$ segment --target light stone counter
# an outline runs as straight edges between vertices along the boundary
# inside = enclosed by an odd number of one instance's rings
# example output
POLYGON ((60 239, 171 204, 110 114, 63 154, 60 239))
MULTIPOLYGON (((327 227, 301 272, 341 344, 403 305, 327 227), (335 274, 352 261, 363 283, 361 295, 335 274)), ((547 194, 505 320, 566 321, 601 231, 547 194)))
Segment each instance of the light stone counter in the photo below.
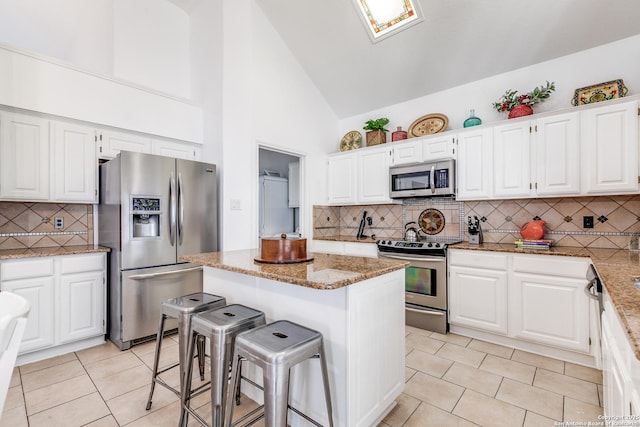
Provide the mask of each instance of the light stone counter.
POLYGON ((6 249, 0 250, 0 260, 17 259, 35 257, 43 257, 65 255, 70 255, 103 252, 110 252, 110 248, 93 245, 78 245, 74 246, 52 247, 20 249, 6 249))

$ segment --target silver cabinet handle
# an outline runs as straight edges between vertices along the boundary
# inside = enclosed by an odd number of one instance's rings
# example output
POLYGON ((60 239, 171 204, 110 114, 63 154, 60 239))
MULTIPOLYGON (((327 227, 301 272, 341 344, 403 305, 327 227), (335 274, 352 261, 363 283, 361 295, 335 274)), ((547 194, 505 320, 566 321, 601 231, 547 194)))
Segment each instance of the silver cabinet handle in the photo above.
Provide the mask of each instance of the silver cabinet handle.
POLYGON ((141 274, 129 276, 129 279, 134 280, 143 280, 151 278, 180 274, 188 272, 201 271, 203 266, 199 266, 197 267, 188 268, 186 269, 174 270, 163 272, 145 274, 141 274))

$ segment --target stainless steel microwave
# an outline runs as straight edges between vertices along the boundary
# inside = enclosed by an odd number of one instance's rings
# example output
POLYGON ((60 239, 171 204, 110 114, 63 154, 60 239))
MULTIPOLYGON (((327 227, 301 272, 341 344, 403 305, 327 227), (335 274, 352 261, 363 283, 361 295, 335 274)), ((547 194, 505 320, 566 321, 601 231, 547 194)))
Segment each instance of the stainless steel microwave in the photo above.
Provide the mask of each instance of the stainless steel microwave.
POLYGON ((389 171, 390 181, 390 198, 396 198, 427 197, 438 196, 451 196, 455 195, 455 159, 428 162, 409 164, 390 167, 389 171))

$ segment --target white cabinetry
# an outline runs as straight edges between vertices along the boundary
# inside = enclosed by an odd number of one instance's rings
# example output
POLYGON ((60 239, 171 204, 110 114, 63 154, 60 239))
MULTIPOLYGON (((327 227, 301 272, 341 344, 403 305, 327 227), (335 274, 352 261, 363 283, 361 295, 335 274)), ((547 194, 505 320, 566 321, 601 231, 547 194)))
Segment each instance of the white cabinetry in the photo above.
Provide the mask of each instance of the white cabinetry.
POLYGON ((393 203, 389 196, 389 166, 392 153, 390 148, 384 146, 373 148, 362 149, 344 153, 330 155, 328 161, 328 203, 338 205, 350 204, 393 203))
POLYGON ((469 252, 451 251, 449 258, 449 315, 450 323, 478 328, 500 334, 507 335, 507 255, 498 253, 469 252))
POLYGON ((97 175, 98 169, 94 145, 94 131, 90 128, 62 121, 44 119, 36 116, 0 111, 0 199, 6 200, 29 201, 97 203, 97 175))
POLYGON ((588 282, 585 277, 590 262, 586 259, 549 256, 514 254, 512 272, 509 290, 509 321, 510 335, 526 340, 582 352, 589 352, 589 300, 584 290, 588 282))
POLYGON ((358 193, 358 203, 391 203, 389 187, 390 182, 389 177, 390 149, 385 147, 360 152, 358 156, 358 177, 357 181, 358 193))
POLYGON ((456 166, 457 184, 456 200, 470 200, 487 199, 492 196, 492 171, 493 167, 492 148, 493 141, 491 128, 481 128, 479 129, 462 132, 458 134, 458 154, 456 166))
POLYGON ((494 165, 493 172, 494 190, 493 195, 498 198, 508 198, 529 197, 532 193, 530 164, 531 160, 530 134, 531 130, 530 122, 517 122, 494 127, 493 138, 493 155, 494 165))
POLYGON ((16 113, 0 111, 0 198, 6 200, 44 201, 49 200, 50 190, 49 121, 41 118, 16 113))
POLYGON ((392 151, 392 165, 398 165, 416 163, 422 161, 423 155, 422 156, 423 141, 419 140, 409 141, 410 142, 394 143, 392 151))
POLYGON ((589 258, 566 257, 543 255, 513 254, 449 249, 448 255, 450 277, 449 284, 449 317, 452 331, 505 345, 519 345, 528 350, 554 357, 562 357, 581 363, 595 364, 595 350, 590 347, 590 325, 589 298, 583 290, 588 282, 585 277, 589 264, 589 258))
POLYGON ((19 353, 24 361, 33 361, 86 347, 104 340, 105 328, 105 279, 106 257, 105 253, 88 254, 0 261, 0 290, 14 292, 26 298, 32 306, 19 353))
POLYGON ((584 194, 607 194, 634 193, 638 191, 638 101, 632 101, 581 111, 581 140, 583 159, 582 179, 585 186, 584 194))
POLYGON ((97 130, 97 144, 96 148, 98 153, 98 158, 107 159, 115 158, 120 151, 126 151, 146 153, 151 153, 151 138, 125 133, 108 130, 97 130))
POLYGON ((54 172, 54 190, 52 199, 56 201, 85 202, 98 203, 97 177, 98 171, 95 147, 95 132, 93 128, 64 122, 52 121, 54 172))
POLYGON ((189 160, 201 160, 201 147, 195 144, 192 144, 167 140, 152 139, 152 154, 189 160))

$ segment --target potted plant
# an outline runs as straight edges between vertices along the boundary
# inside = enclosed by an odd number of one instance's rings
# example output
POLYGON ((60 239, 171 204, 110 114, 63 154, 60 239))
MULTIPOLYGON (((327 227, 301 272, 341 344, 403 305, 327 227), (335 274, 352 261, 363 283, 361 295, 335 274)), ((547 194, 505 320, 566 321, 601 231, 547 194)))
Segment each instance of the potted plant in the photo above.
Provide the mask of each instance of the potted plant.
POLYGON ((518 95, 518 91, 509 89, 502 96, 499 101, 493 104, 494 108, 499 112, 509 111, 508 118, 515 118, 533 114, 532 106, 545 100, 546 100, 555 89, 555 83, 546 81, 546 86, 544 85, 537 87, 529 93, 518 95))
POLYGON ((374 120, 368 120, 363 128, 366 132, 366 145, 369 146, 381 144, 386 142, 386 133, 384 133, 389 131, 385 127, 389 122, 389 118, 381 118, 374 120))

